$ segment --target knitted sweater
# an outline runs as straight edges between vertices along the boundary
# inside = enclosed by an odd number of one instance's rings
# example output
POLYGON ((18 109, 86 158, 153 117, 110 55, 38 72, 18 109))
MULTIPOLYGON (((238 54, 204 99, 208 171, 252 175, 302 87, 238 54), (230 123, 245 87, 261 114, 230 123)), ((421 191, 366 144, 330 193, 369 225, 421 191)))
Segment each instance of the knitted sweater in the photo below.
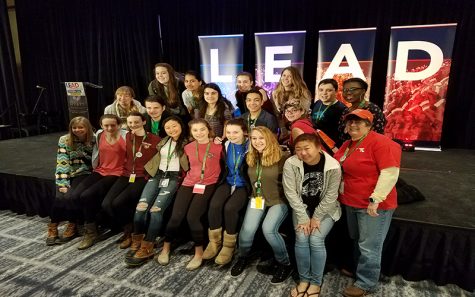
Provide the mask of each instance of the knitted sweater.
POLYGON ((81 142, 74 142, 74 148, 67 145, 68 134, 60 137, 58 144, 57 158, 56 173, 55 171, 56 181, 56 185, 59 187, 70 187, 70 179, 80 175, 90 174, 92 170, 91 158, 93 149, 93 145, 86 145, 81 142))

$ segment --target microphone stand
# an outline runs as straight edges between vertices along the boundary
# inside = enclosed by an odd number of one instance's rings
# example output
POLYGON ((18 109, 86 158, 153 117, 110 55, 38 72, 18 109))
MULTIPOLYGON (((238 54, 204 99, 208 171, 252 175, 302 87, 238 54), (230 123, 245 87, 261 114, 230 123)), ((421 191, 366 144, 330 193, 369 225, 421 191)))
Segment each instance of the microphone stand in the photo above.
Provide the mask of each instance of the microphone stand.
POLYGON ((46 88, 41 88, 41 90, 35 104, 33 109, 31 113, 32 114, 34 114, 38 105, 42 95, 45 89, 46 88))

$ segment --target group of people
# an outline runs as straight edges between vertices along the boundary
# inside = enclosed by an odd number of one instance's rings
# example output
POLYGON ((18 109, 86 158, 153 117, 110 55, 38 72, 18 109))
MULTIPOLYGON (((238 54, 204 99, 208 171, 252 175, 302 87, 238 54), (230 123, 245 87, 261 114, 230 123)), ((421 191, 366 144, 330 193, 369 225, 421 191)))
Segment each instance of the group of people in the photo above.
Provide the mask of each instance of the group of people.
POLYGON ((198 269, 204 261, 213 261, 219 265, 230 264, 236 252, 237 259, 231 269, 231 275, 238 276, 246 269, 254 254, 253 244, 260 229, 273 254, 273 262, 258 266, 258 270, 272 275, 271 283, 280 283, 286 280, 296 264, 300 281, 291 291, 291 296, 319 296, 326 259, 325 239, 342 214, 346 215, 350 237, 354 239, 357 265, 354 275, 357 281, 342 293, 346 296, 362 296, 376 289, 379 279, 382 248, 397 203, 395 187, 399 172, 401 153, 400 146, 382 134, 386 120, 378 106, 365 100, 366 82, 358 78, 350 78, 343 83, 343 96, 352 105, 348 108, 336 99, 338 84, 332 79, 324 79, 318 83, 319 100, 313 103, 308 89, 296 68, 287 66, 282 72, 279 84, 269 97, 263 89, 254 85, 252 74, 244 72, 237 76, 236 102, 241 116, 234 119, 235 108, 222 94, 218 84, 204 82, 197 72, 187 71, 184 76, 184 91, 170 64, 160 63, 154 66, 155 78, 148 86, 150 96, 141 104, 130 87, 122 86, 116 90, 114 103, 106 107, 100 122, 101 129, 94 133, 91 123, 83 116, 71 119, 68 133, 59 139, 56 172, 57 193, 52 207, 46 243, 50 245, 65 243, 78 236, 78 224, 84 224, 84 233, 77 249, 87 249, 99 241, 101 233, 98 224, 123 234, 118 240, 119 248, 126 249, 125 262, 130 266, 140 266, 154 257, 161 266, 171 262, 172 242, 189 237, 194 243, 194 255, 186 267, 187 271, 198 269), (293 234, 282 235, 287 216, 293 221, 293 234), (156 241, 159 236, 163 239, 163 248, 156 254, 156 241), (68 221, 63 233, 58 235, 58 223, 68 221), (294 251, 289 253, 290 244, 294 244, 294 251))

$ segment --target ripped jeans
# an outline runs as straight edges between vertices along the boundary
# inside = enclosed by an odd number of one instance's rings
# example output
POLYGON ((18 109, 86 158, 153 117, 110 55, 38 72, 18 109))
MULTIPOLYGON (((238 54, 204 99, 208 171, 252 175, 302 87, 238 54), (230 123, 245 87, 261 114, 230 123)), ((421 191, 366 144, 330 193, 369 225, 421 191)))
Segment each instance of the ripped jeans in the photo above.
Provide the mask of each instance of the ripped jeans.
POLYGON ((142 192, 141 197, 136 208, 134 218, 134 234, 141 234, 146 233, 144 241, 154 241, 158 235, 162 226, 163 214, 172 201, 180 183, 181 179, 178 172, 167 172, 165 177, 165 172, 159 171, 154 178, 149 179, 145 187, 142 192), (168 185, 164 186, 159 183, 164 178, 168 178, 168 185))

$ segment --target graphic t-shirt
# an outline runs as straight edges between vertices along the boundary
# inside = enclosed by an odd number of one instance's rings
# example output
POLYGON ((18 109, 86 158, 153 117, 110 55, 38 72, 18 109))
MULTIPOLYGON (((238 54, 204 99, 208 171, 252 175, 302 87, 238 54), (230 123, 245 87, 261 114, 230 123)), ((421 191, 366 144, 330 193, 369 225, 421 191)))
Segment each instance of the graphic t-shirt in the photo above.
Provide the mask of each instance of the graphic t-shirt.
POLYGON ((309 165, 304 162, 303 164, 304 168, 304 175, 302 185, 302 199, 303 203, 307 205, 307 208, 312 215, 319 203, 321 198, 320 195, 323 189, 324 185, 324 180, 323 171, 325 162, 325 158, 323 154, 321 154, 321 158, 318 164, 313 165, 309 165))

